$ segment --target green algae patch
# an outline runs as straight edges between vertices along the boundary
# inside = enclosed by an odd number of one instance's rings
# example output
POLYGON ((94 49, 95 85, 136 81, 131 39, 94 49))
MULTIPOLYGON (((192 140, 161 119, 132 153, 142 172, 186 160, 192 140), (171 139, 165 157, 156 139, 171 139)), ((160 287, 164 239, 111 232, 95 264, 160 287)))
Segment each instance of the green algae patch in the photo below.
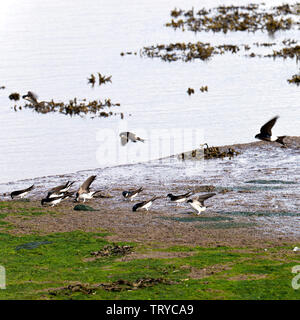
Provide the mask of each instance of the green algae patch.
POLYGON ((99 211, 87 205, 79 204, 80 205, 76 205, 74 208, 74 210, 79 211, 99 211))
POLYGON ((300 216, 300 211, 299 213, 295 212, 283 212, 285 211, 279 212, 269 212, 255 211, 251 212, 245 211, 220 211, 217 213, 222 214, 236 216, 282 216, 295 217, 300 216))
POLYGON ((291 181, 275 180, 264 180, 260 179, 262 180, 250 180, 245 182, 245 183, 258 184, 298 184, 295 182, 291 181))
POLYGON ((50 241, 34 241, 36 242, 31 242, 19 245, 15 248, 15 250, 19 250, 24 249, 31 250, 37 248, 42 245, 54 243, 50 241))

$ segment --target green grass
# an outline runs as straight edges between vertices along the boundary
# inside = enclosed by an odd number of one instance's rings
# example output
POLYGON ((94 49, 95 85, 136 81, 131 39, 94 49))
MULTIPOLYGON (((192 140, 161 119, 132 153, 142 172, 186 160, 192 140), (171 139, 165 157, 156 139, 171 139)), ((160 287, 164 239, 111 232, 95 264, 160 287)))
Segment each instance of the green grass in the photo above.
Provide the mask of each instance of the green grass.
MULTIPOLYGON (((271 252, 247 250, 239 251, 229 247, 221 247, 213 248, 180 246, 161 249, 160 251, 177 252, 191 252, 190 256, 164 259, 159 258, 147 259, 135 259, 131 261, 121 261, 116 257, 103 257, 92 260, 86 259, 92 257, 91 252, 99 250, 109 243, 104 238, 106 234, 75 231, 76 232, 58 233, 42 236, 33 235, 19 236, 0 233, 0 264, 6 268, 7 281, 5 290, 0 290, 0 299, 300 299, 300 291, 294 290, 291 286, 292 275, 291 268, 296 264, 295 257, 291 252, 291 248, 272 248, 271 252), (142 279, 157 279, 163 278, 170 283, 159 283, 149 287, 134 290, 108 291, 98 284, 110 284, 121 279, 132 282, 142 279), (56 288, 62 288, 75 283, 81 283, 94 289, 92 294, 81 292, 73 292, 67 289, 56 291, 55 295, 48 293, 56 288), (215 272, 209 272, 202 278, 193 278, 190 273, 193 270, 210 269, 215 272), (284 262, 276 258, 279 250, 288 249, 284 262), (33 243, 39 243, 36 247, 19 247, 33 243), (221 266, 228 266, 224 271, 221 266)), ((138 248, 135 244, 135 250, 144 252, 146 250, 156 251, 149 248, 138 248)))
MULTIPOLYGON (((293 252, 291 246, 268 247, 268 252, 258 248, 236 248, 223 246, 213 247, 187 246, 166 246, 158 243, 145 245, 134 243, 118 242, 117 245, 131 245, 136 255, 134 259, 124 261, 118 256, 108 256, 95 258, 90 253, 101 250, 105 246, 112 243, 105 238, 109 234, 104 231, 94 232, 75 231, 43 235, 37 234, 21 235, 13 234, 11 229, 6 230, 7 223, 3 220, 10 212, 1 212, 0 217, 0 265, 6 268, 6 289, 0 291, 0 299, 106 299, 113 300, 124 299, 128 300, 135 299, 170 299, 174 300, 181 299, 187 300, 192 299, 300 299, 300 290, 294 290, 290 284, 295 274, 291 274, 292 267, 300 263, 299 256, 293 252), (68 286, 79 283, 91 290, 71 290, 68 286), (142 279, 149 281, 151 285, 144 287, 137 287, 131 284, 137 283, 142 279), (106 290, 105 284, 112 286, 115 290, 106 290), (144 258, 147 251, 151 253, 152 258, 144 258), (128 285, 117 285, 123 279, 128 285), (168 258, 162 258, 164 252, 168 252, 168 258)), ((212 221, 206 224, 229 224, 233 221, 224 220, 212 221)), ((40 212, 37 210, 27 210, 23 212, 40 212)), ((16 209, 12 207, 12 215, 16 209)), ((52 214, 46 211, 42 214, 52 214)), ((193 217, 197 220, 202 217, 193 217)))

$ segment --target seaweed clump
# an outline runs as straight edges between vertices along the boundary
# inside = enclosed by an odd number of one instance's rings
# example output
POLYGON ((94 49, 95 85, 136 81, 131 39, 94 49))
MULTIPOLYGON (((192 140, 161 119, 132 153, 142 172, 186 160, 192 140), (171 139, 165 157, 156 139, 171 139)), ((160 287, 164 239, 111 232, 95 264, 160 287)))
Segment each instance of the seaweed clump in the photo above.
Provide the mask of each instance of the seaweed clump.
MULTIPOLYGON (((111 78, 113 76, 109 76, 101 75, 102 74, 98 72, 98 80, 99 86, 108 82, 112 83, 111 78)), ((91 74, 90 78, 88 78, 88 83, 90 83, 93 88, 96 82, 96 78, 94 74, 91 74)))
POLYGON ((220 158, 229 157, 230 159, 235 156, 236 156, 241 153, 235 150, 235 149, 230 147, 226 150, 222 150, 218 147, 208 147, 208 144, 206 149, 205 147, 204 150, 204 159, 220 158))
POLYGON ((133 247, 128 245, 106 245, 102 250, 90 253, 92 254, 90 255, 97 256, 101 256, 103 257, 108 256, 125 255, 131 253, 133 249, 133 247))
POLYGON ((296 58, 296 61, 298 61, 300 57, 300 45, 295 45, 297 46, 293 46, 285 47, 282 49, 278 51, 274 50, 272 54, 265 55, 265 57, 272 57, 274 58, 281 57, 285 59, 288 58, 292 58, 290 59, 296 58))
POLYGON ((295 74, 297 75, 293 75, 292 78, 287 80, 289 83, 292 83, 297 85, 298 87, 300 84, 300 74, 295 74))
POLYGON ((9 99, 12 100, 18 101, 20 98, 20 94, 18 93, 13 93, 9 95, 9 99))
POLYGON ((227 148, 221 147, 209 147, 205 142, 206 148, 202 149, 195 149, 189 152, 179 154, 179 157, 183 160, 191 160, 193 159, 198 160, 203 159, 203 158, 207 160, 208 159, 220 158, 222 159, 226 157, 230 157, 228 158, 230 159, 240 154, 240 152, 236 151, 234 148, 230 147, 226 149, 227 148))
POLYGON ((291 16, 298 16, 298 10, 296 6, 284 5, 267 9, 257 4, 250 4, 246 6, 221 6, 207 10, 204 8, 196 12, 192 9, 188 10, 175 9, 171 11, 172 20, 164 25, 176 29, 180 28, 184 31, 187 30, 195 32, 205 31, 222 32, 226 33, 229 31, 249 31, 254 32, 258 30, 266 30, 271 33, 273 33, 279 30, 289 30, 294 23, 291 16))
POLYGON ((171 62, 173 61, 182 60, 186 62, 198 59, 205 61, 217 54, 223 54, 228 51, 232 53, 236 53, 240 50, 238 46, 234 45, 228 45, 226 44, 213 47, 210 43, 204 43, 199 41, 195 43, 188 42, 190 43, 171 43, 167 45, 163 44, 149 46, 143 48, 140 52, 140 56, 146 56, 150 58, 159 58, 165 61, 171 62))
POLYGON ((105 111, 104 108, 110 108, 114 106, 120 106, 120 103, 112 103, 110 99, 105 99, 104 101, 98 100, 100 101, 94 100, 87 103, 85 98, 80 102, 75 98, 67 103, 61 102, 55 102, 52 100, 49 102, 41 101, 43 102, 34 102, 27 104, 25 104, 24 108, 32 109, 39 113, 46 114, 50 112, 58 112, 63 114, 72 116, 76 115, 80 115, 80 116, 88 114, 93 114, 99 117, 107 117, 118 114, 111 111, 105 111))

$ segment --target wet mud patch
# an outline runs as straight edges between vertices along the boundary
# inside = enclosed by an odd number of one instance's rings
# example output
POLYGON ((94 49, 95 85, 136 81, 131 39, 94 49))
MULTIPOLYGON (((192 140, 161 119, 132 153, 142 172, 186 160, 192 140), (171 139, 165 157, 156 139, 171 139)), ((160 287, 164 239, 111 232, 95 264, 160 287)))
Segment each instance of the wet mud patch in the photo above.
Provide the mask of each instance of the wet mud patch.
POLYGON ((210 223, 198 225, 195 225, 195 228, 202 229, 223 229, 240 228, 251 228, 257 225, 255 223, 231 222, 219 222, 217 223, 210 223))
POLYGON ((180 222, 188 222, 186 223, 193 222, 206 222, 223 221, 229 221, 233 220, 233 218, 220 216, 206 217, 197 216, 191 217, 173 217, 159 216, 158 219, 169 220, 180 222))
POLYGON ((201 269, 193 267, 190 268, 190 272, 187 276, 193 279, 200 279, 208 277, 224 271, 230 270, 232 267, 233 263, 229 263, 225 265, 216 265, 208 266, 204 268, 201 269))

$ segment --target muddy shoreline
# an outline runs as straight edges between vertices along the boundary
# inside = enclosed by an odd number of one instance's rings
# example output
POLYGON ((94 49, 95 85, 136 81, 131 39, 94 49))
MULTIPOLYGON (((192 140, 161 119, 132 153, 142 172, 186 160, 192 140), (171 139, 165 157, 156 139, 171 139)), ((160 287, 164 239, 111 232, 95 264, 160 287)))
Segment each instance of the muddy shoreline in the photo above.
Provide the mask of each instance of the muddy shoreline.
MULTIPOLYGON (((29 201, 12 201, 7 197, 0 197, 11 205, 10 209, 2 209, 2 213, 33 208, 45 214, 26 216, 19 214, 8 215, 4 220, 15 225, 9 232, 16 234, 64 232, 76 230, 91 231, 104 230, 110 232, 109 239, 115 241, 128 241, 144 243, 164 243, 168 246, 172 245, 231 246, 264 248, 278 244, 288 244, 295 245, 300 238, 300 176, 299 169, 300 149, 300 137, 287 137, 288 148, 284 149, 277 145, 260 142, 222 146, 221 149, 230 147, 242 153, 233 158, 203 160, 204 169, 195 165, 195 161, 180 161, 174 157, 173 162, 160 162, 127 166, 115 169, 91 171, 98 175, 93 188, 100 188, 110 194, 113 198, 101 198, 90 200, 87 204, 98 211, 74 211, 74 200, 68 200, 52 208, 41 206, 40 200, 47 189, 44 178, 32 180, 37 186, 29 201), (195 194, 210 191, 217 192, 216 196, 207 201, 208 209, 200 216, 195 215, 187 203, 176 206, 165 198, 168 192, 177 194, 191 189, 195 194), (132 212, 133 204, 147 199, 153 195, 163 196, 164 198, 156 201, 147 213, 143 211, 132 212), (122 191, 142 184, 145 190, 132 202, 122 199, 122 191), (255 161, 252 166, 245 162, 249 155, 255 155, 255 161), (285 154, 288 159, 281 162, 285 154), (171 174, 172 169, 176 172, 171 174)), ((60 176, 48 180, 64 181, 75 177, 70 175, 60 176)), ((81 177, 88 176, 90 172, 84 172, 81 177)), ((74 191, 82 179, 79 179, 74 191)))

